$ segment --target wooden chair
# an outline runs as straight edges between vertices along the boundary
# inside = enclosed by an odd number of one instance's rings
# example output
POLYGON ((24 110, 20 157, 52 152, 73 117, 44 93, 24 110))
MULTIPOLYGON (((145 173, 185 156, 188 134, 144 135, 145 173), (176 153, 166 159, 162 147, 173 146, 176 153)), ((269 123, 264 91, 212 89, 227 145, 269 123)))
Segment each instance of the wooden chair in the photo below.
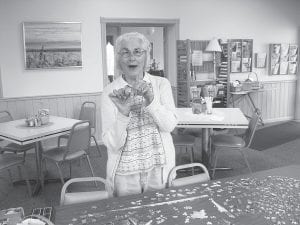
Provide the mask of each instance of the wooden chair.
POLYGON ((241 153, 244 160, 251 174, 252 171, 250 165, 244 152, 250 146, 254 136, 259 119, 259 113, 255 112, 250 120, 248 128, 245 133, 242 137, 228 134, 223 134, 215 135, 211 136, 210 142, 211 144, 212 150, 214 150, 213 159, 212 178, 214 178, 215 173, 217 164, 218 156, 218 152, 222 150, 226 150, 230 149, 237 150, 241 153))
POLYGON ((209 173, 207 169, 203 164, 199 163, 190 163, 192 164, 187 164, 176 166, 170 171, 168 178, 168 187, 177 187, 190 184, 205 182, 210 180, 210 178, 209 173), (176 178, 176 175, 177 171, 184 169, 190 168, 194 168, 196 167, 200 167, 203 171, 203 173, 198 174, 190 176, 180 178, 176 178))
POLYGON ((67 190, 70 185, 76 183, 98 182, 100 182, 106 185, 106 180, 100 177, 86 177, 84 178, 74 178, 67 181, 63 186, 61 192, 60 205, 67 205, 79 203, 95 201, 105 199, 107 199, 109 196, 108 192, 104 190, 90 191, 77 192, 67 193, 67 190))
MULTIPOLYGON (((15 143, 10 143, 6 145, 1 147, 0 150, 0 154, 4 153, 5 152, 12 152, 16 154, 17 153, 23 153, 23 157, 25 158, 26 154, 27 151, 31 149, 35 148, 35 146, 34 144, 20 145, 19 145, 15 143)), ((13 118, 9 112, 10 111, 3 110, 5 111, 0 111, 0 123, 8 122, 13 120, 13 118)), ((0 139, 0 141, 3 141, 3 139, 0 139)))
POLYGON ((5 153, 0 155, 0 171, 2 170, 6 170, 6 168, 9 172, 10 178, 13 183, 13 180, 10 171, 11 168, 16 167, 18 168, 20 175, 21 176, 22 176, 22 172, 25 173, 25 178, 27 186, 29 196, 31 196, 32 195, 31 186, 28 179, 28 174, 26 169, 24 165, 24 157, 20 157, 15 154, 7 153, 5 153))
MULTIPOLYGON (((96 131, 96 104, 95 102, 87 101, 81 105, 81 108, 79 116, 79 120, 86 120, 90 121, 91 127, 91 137, 94 141, 97 149, 100 156, 101 158, 101 151, 96 139, 95 135, 96 131)), ((63 135, 58 137, 58 146, 60 146, 61 139, 68 139, 69 137, 69 135, 63 135)))
POLYGON ((70 163, 70 175, 71 173, 71 162, 77 159, 86 158, 92 175, 94 178, 94 173, 87 151, 90 145, 90 134, 91 136, 90 121, 82 121, 73 125, 71 132, 68 138, 67 146, 59 146, 44 152, 43 155, 43 161, 45 160, 53 162, 56 166, 58 170, 62 184, 64 184, 64 178, 62 172, 60 168, 61 164, 68 162, 70 163))

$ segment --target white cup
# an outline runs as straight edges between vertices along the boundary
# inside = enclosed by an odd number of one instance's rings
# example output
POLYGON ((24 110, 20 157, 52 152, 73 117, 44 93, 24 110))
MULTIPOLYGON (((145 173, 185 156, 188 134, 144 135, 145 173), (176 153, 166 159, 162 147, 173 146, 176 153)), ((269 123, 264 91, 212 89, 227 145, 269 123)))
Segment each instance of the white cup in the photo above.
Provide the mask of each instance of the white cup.
POLYGON ((213 103, 211 98, 210 97, 206 97, 205 99, 206 105, 206 113, 208 114, 212 114, 212 103, 213 103))

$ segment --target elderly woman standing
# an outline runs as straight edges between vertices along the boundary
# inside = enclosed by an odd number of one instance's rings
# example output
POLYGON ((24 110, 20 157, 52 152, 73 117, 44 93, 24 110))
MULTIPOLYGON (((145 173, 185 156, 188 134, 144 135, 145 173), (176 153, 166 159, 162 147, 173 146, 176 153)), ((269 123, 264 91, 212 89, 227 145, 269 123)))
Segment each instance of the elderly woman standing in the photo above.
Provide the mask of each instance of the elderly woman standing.
POLYGON ((149 61, 150 51, 150 43, 142 34, 134 32, 121 35, 116 41, 115 50, 115 60, 117 69, 121 72, 122 76, 120 76, 105 88, 103 92, 101 111, 102 115, 102 137, 107 149, 108 158, 107 165, 107 179, 108 185, 107 189, 111 195, 117 196, 121 196, 140 193, 150 190, 162 189, 166 185, 168 174, 172 167, 175 166, 175 150, 170 132, 174 129, 177 123, 177 118, 175 112, 175 106, 169 81, 165 78, 153 76, 145 72, 147 66, 149 61))

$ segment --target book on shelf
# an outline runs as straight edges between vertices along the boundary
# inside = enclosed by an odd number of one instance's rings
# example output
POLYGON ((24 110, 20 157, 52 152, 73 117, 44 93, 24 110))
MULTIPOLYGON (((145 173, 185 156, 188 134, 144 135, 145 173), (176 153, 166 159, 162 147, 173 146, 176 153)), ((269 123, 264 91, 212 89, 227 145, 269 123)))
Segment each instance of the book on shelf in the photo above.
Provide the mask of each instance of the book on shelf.
POLYGON ((223 71, 227 71, 229 69, 226 67, 220 67, 220 70, 223 71))
POLYGON ((221 84, 226 85, 228 83, 225 81, 219 80, 218 82, 221 84))

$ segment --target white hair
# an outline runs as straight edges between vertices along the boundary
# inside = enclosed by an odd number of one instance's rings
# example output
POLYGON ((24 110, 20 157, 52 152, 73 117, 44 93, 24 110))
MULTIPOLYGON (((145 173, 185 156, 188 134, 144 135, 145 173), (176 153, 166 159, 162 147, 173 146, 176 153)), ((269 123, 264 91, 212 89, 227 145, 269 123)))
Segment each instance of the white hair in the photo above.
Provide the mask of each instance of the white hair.
POLYGON ((117 71, 122 73, 119 61, 120 57, 119 51, 120 52, 123 46, 122 47, 122 42, 125 41, 129 41, 134 38, 137 39, 141 40, 142 44, 142 49, 146 51, 146 58, 144 67, 144 71, 146 71, 150 63, 150 56, 151 46, 149 41, 143 34, 136 32, 129 32, 131 33, 126 33, 121 35, 116 39, 115 48, 115 57, 116 67, 117 71))

